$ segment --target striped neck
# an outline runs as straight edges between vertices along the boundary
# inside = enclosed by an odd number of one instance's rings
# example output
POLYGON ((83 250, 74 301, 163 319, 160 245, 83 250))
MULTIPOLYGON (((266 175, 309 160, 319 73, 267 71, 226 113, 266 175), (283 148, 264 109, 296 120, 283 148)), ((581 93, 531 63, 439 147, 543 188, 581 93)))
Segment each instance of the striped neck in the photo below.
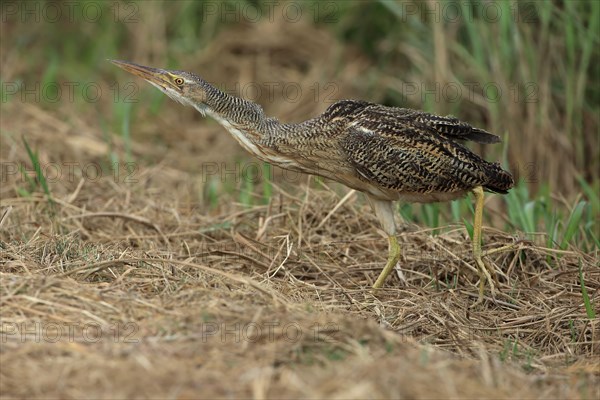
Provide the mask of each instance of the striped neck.
POLYGON ((259 143, 265 136, 278 122, 272 119, 267 119, 261 106, 253 102, 246 100, 224 93, 215 87, 204 81, 202 84, 205 91, 205 98, 203 102, 192 104, 196 109, 204 115, 210 116, 222 125, 225 129, 231 133, 241 146, 251 153, 263 159, 263 152, 260 150, 261 146, 259 143))
POLYGON ((225 93, 208 83, 204 82, 206 97, 204 102, 200 104, 194 104, 195 108, 202 113, 205 113, 221 122, 223 120, 239 128, 243 128, 256 129, 260 128, 266 117, 261 106, 255 103, 225 93))

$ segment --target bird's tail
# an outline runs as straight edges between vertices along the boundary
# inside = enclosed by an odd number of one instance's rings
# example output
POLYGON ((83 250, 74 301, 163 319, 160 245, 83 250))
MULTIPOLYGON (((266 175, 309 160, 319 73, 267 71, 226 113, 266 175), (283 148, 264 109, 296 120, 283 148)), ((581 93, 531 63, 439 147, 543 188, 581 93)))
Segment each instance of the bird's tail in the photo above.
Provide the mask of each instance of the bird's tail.
POLYGON ((417 118, 418 121, 428 126, 434 130, 439 134, 451 140, 468 140, 484 144, 489 144, 501 142, 501 138, 496 135, 479 128, 476 128, 465 122, 461 121, 455 117, 451 116, 447 116, 443 117, 427 113, 421 113, 417 118))
POLYGON ((482 186, 487 190, 491 192, 502 194, 506 194, 514 185, 514 181, 513 177, 511 173, 505 170, 497 163, 489 163, 487 169, 486 174, 488 178, 486 183, 482 186))
POLYGON ((473 141, 478 143, 485 144, 489 144, 498 143, 502 140, 496 135, 479 128, 471 127, 471 131, 463 135, 464 139, 473 141))

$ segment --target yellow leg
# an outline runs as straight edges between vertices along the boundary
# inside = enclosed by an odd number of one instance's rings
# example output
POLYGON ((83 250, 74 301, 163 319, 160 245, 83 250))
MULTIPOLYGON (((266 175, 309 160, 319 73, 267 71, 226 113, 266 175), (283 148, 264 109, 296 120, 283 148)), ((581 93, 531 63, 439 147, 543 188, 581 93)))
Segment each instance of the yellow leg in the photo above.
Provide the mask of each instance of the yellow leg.
POLYGON ((485 284, 486 279, 489 282, 492 295, 492 297, 495 297, 495 289, 493 281, 482 259, 481 239, 482 221, 484 201, 484 195, 483 188, 480 186, 472 190, 475 196, 475 211, 473 231, 473 256, 480 271, 479 296, 477 301, 474 305, 480 304, 483 300, 485 284))
POLYGON ((373 287, 375 289, 380 288, 383 284, 388 275, 392 272, 396 265, 400 257, 401 253, 401 249, 396 236, 391 234, 388 238, 389 242, 389 251, 388 260, 384 268, 377 279, 373 287))
POLYGON ((374 289, 382 287, 385 280, 394 269, 400 257, 401 251, 396 235, 396 228, 394 216, 393 201, 380 200, 369 198, 372 206, 380 222, 383 229, 388 236, 389 244, 389 250, 387 263, 373 286, 374 289))

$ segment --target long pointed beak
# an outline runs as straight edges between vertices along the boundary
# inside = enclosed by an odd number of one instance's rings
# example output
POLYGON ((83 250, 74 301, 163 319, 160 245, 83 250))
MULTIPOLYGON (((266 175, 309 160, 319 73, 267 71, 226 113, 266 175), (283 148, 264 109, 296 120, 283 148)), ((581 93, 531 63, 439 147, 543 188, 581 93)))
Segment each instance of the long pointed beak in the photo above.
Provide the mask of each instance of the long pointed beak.
POLYGON ((164 89, 164 88, 172 86, 166 78, 167 71, 161 69, 144 66, 130 62, 118 60, 107 60, 124 70, 132 74, 142 78, 153 84, 154 84, 164 89))

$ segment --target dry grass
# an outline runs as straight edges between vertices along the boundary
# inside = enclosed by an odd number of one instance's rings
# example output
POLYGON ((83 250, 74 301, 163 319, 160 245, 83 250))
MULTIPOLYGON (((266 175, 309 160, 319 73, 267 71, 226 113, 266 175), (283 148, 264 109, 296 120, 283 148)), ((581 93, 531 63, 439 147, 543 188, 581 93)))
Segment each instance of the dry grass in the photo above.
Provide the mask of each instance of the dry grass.
MULTIPOLYGON (((117 398, 122 397, 238 397, 437 398, 441 397, 502 398, 597 398, 600 393, 598 320, 587 319, 577 272, 581 263, 588 292, 596 306, 600 281, 597 254, 547 249, 489 228, 484 231, 487 249, 516 242, 514 249, 487 257, 497 274, 498 298, 471 309, 477 294, 477 275, 470 257, 470 243, 463 227, 449 227, 439 236, 414 226, 405 226, 401 234, 405 283, 394 276, 378 294, 369 289, 385 260, 387 248, 374 216, 360 196, 353 196, 319 226, 344 195, 336 185, 281 185, 268 205, 244 208, 224 194, 217 209, 198 208, 199 173, 176 169, 168 161, 158 166, 140 162, 135 183, 116 183, 111 176, 96 180, 63 177, 51 183, 54 206, 40 194, 22 198, 14 193, 26 183, 17 175, 10 175, 1 190, 1 280, 2 334, 0 388, 3 397, 117 398)), ((28 105, 19 111, 9 104, 3 110, 16 116, 3 124, 3 132, 28 132, 27 139, 45 164, 58 160, 85 164, 102 161, 101 133, 92 128, 82 132, 83 121, 62 122, 62 116, 28 105), (50 136, 40 126, 54 126, 50 136)), ((1 161, 31 165, 17 135, 4 135, 1 161)), ((168 149, 165 160, 191 156, 180 148, 168 149)), ((133 152, 153 151, 152 145, 136 145, 133 152)))
MULTIPOLYGON (((416 226, 402 226, 404 284, 396 275, 376 294, 369 289, 385 261, 388 246, 369 207, 358 194, 337 208, 347 191, 338 185, 299 178, 291 184, 277 177, 271 203, 248 208, 236 203, 236 191, 221 189, 216 208, 205 199, 201 164, 239 160, 242 151, 223 129, 188 109, 167 101, 156 116, 145 105, 136 107, 131 151, 137 168, 129 183, 123 170, 100 179, 82 178, 80 167, 106 165, 110 151, 122 157, 125 145, 113 131, 104 134, 100 126, 117 107, 105 99, 96 106, 60 104, 45 108, 19 100, 3 103, 0 124, 2 179, 0 187, 0 393, 3 398, 209 398, 220 397, 289 398, 600 398, 599 323, 587 317, 579 280, 580 264, 588 293, 596 310, 600 285, 599 253, 550 249, 488 227, 483 238, 488 250, 515 242, 515 248, 486 257, 497 274, 498 297, 472 309, 479 281, 470 254, 470 242, 463 226, 448 226, 438 236, 416 226), (24 135, 44 166, 57 165, 63 176, 50 182, 53 205, 38 190, 26 197, 18 192, 29 185, 12 167, 22 165, 32 168, 20 137, 24 135)), ((336 83, 335 98, 360 97, 379 102, 385 95, 384 89, 374 89, 367 95, 369 62, 353 48, 341 44, 323 29, 295 24, 237 24, 197 53, 178 54, 178 63, 216 83, 296 82, 306 91, 314 84, 336 83)), ((163 10, 156 6, 151 23, 136 25, 127 40, 132 52, 121 57, 161 67, 168 47, 163 10)), ((296 102, 268 99, 266 93, 256 99, 269 114, 290 122, 316 115, 329 105, 323 92, 315 102, 310 94, 296 102)), ((3 80, 15 79, 29 67, 5 45, 2 49, 3 80)), ((501 222, 505 218, 497 198, 489 198, 487 212, 501 222)), ((108 66, 89 67, 90 76, 100 76, 108 66)), ((139 92, 142 103, 153 88, 139 92)))

